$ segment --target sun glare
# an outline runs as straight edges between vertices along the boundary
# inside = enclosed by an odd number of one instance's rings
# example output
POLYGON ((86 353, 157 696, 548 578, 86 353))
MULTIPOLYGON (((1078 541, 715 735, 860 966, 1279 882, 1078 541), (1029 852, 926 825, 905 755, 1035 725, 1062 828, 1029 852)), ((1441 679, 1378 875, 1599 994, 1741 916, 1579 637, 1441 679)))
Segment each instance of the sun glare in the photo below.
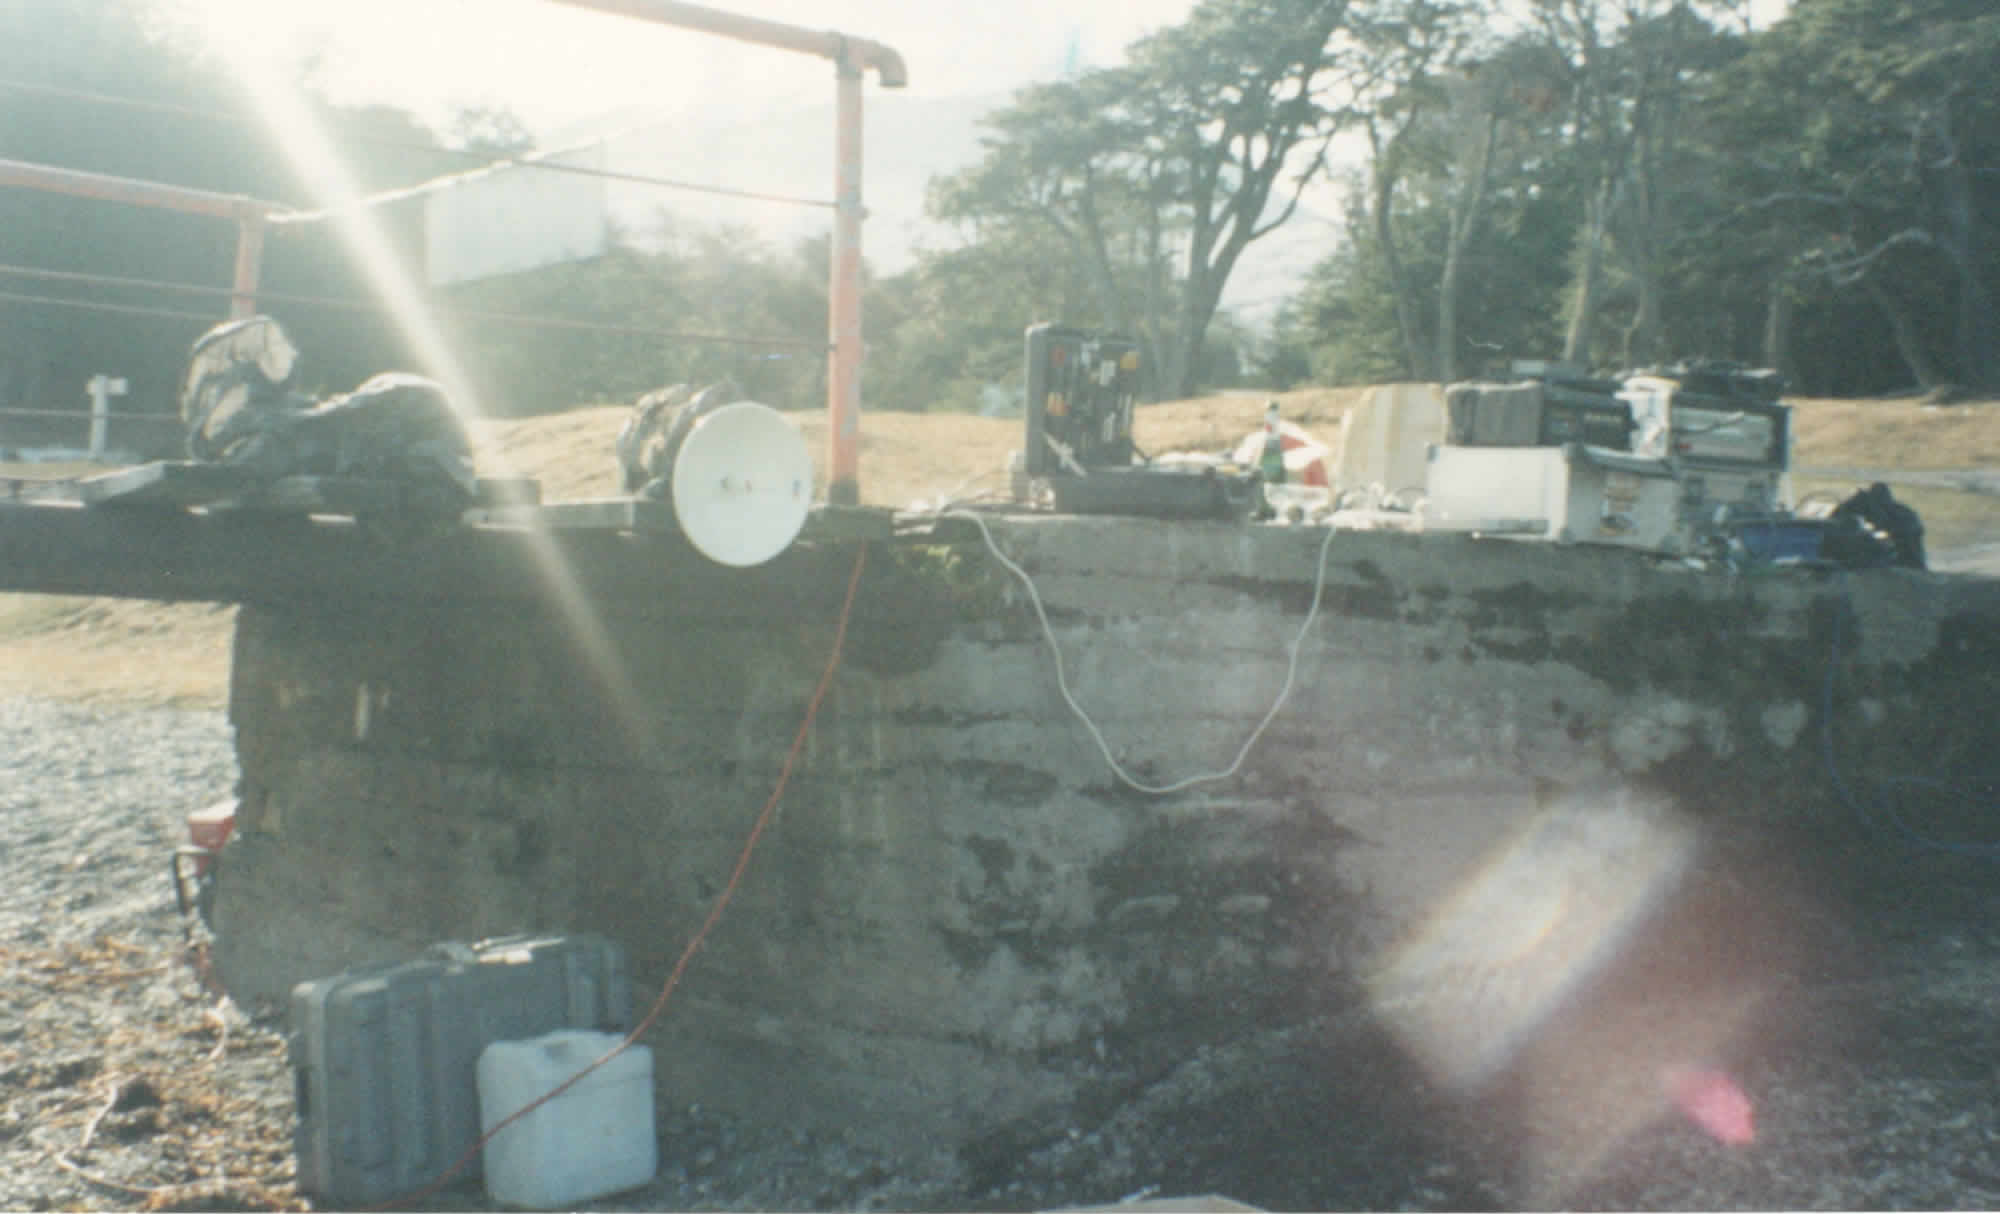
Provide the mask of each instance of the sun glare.
MULTIPOLYGON (((409 269, 402 264, 321 126, 291 85, 276 74, 271 63, 246 49, 230 63, 253 106, 321 208, 322 222, 332 223, 382 306, 418 356, 421 371, 438 382, 472 431, 486 415, 472 381, 450 345, 409 269)), ((618 718, 634 746, 644 747, 646 713, 600 616, 547 533, 529 527, 524 533, 535 547, 541 573, 599 687, 612 697, 618 718)))
POLYGON ((1640 1130, 1673 1114, 1726 1148, 1756 1141, 1753 1099, 1727 1067, 1755 1037, 1782 997, 1782 951, 1750 941, 1784 937, 1782 881, 1752 865, 1725 870, 1698 822, 1660 794, 1615 787, 1575 796, 1543 810, 1488 854, 1388 955, 1369 984, 1374 1010, 1437 1083, 1486 1118, 1493 1134, 1513 1143, 1530 1206, 1559 1205, 1640 1130))
POLYGON ((287 73, 310 61, 314 87, 339 104, 391 104, 440 129, 461 109, 503 108, 545 136, 587 119, 636 106, 669 109, 771 101, 778 94, 807 104, 825 99, 824 79, 815 72, 771 71, 774 52, 541 0, 282 0, 174 0, 205 44, 234 62, 259 61, 287 73))

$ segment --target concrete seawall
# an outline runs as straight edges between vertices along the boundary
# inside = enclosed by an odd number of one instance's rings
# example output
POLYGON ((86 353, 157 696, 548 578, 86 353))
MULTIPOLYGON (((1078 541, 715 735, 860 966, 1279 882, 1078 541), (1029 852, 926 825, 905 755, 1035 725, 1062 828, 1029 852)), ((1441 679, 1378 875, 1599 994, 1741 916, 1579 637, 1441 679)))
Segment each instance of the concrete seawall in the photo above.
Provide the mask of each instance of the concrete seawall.
MULTIPOLYGON (((1535 823, 1660 804, 1692 833, 1716 816, 1843 820, 1842 795, 1872 776, 1945 771, 1994 778, 2000 681, 2000 581, 1894 572, 1727 575, 1605 550, 1378 534, 1117 519, 992 518, 992 540, 1031 575, 1075 699, 1125 772, 1153 786, 1227 769, 1289 681, 1288 697, 1232 776, 1153 796, 1122 783, 1060 690, 1055 659, 1027 591, 965 523, 869 548, 840 664, 746 876, 650 1038, 669 1098, 916 1146, 947 1144, 1063 1106, 1209 1044, 1368 1006, 1370 975, 1535 823)), ((297 981, 449 939, 531 930, 599 930, 626 944, 644 1005, 724 889, 827 663, 856 544, 805 545, 754 571, 719 571, 669 544, 618 576, 593 565, 577 597, 349 600, 244 607, 231 694, 245 789, 217 903, 218 965, 240 999, 278 999, 297 981), (551 604, 588 602, 590 625, 551 604)))

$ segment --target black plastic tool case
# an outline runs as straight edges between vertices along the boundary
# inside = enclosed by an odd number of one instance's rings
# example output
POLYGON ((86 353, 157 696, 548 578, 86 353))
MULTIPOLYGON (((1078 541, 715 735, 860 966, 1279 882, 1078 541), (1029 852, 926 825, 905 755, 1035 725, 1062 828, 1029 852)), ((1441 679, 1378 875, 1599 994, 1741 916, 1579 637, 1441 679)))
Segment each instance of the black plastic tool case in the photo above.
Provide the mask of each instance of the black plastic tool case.
POLYGON ((1246 519, 1252 515, 1258 501, 1258 483, 1251 474, 1214 468, 1197 468, 1135 466, 1122 468, 1096 468, 1082 476, 1049 477, 1056 510, 1062 513, 1127 515, 1174 519, 1246 519))
MULTIPOLYGON (((583 934, 566 936, 515 936, 436 946, 422 959, 363 968, 299 984, 292 993, 289 1050, 295 1081, 298 1188, 338 1207, 353 1208, 393 1199, 432 1182, 468 1153, 481 1136, 475 1067, 480 1053, 491 1042, 529 1038, 566 1027, 625 1033, 631 1026, 630 992, 622 947, 603 937, 583 934)), ((475 1155, 455 1180, 479 1177, 479 1156, 475 1155)))

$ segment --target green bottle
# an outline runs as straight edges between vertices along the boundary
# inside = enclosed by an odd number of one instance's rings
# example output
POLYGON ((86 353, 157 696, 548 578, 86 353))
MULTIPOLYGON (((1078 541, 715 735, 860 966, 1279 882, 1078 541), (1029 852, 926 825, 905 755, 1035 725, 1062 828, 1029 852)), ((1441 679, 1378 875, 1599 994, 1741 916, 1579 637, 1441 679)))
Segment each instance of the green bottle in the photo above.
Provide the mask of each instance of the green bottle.
POLYGON ((1263 446, 1259 461, 1259 468, 1263 482, 1267 485, 1283 484, 1286 479, 1281 436, 1279 404, 1275 399, 1268 404, 1265 416, 1263 446))

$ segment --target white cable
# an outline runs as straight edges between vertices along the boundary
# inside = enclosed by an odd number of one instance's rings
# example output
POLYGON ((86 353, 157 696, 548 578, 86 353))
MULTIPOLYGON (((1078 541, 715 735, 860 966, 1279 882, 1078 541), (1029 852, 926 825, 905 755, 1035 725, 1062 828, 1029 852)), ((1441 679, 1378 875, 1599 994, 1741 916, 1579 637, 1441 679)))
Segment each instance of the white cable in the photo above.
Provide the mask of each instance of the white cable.
POLYGON ((1288 647, 1288 661, 1285 679, 1273 703, 1242 744, 1233 762, 1224 770, 1191 776, 1165 785, 1148 785, 1129 774, 1116 759, 1102 734, 1070 690, 1061 650, 1030 574, 1000 550, 985 520, 972 511, 953 509, 940 511, 940 517, 968 518, 978 527, 991 554, 1024 585, 1053 655, 1059 689, 1066 704, 1088 731, 1115 777, 1134 790, 1151 795, 1168 795, 1196 785, 1234 777, 1257 741, 1286 702, 1294 685, 1300 650, 1316 618, 1324 588, 1326 560, 1335 529, 1329 526, 1319 549, 1311 604, 1300 629, 1288 647))

